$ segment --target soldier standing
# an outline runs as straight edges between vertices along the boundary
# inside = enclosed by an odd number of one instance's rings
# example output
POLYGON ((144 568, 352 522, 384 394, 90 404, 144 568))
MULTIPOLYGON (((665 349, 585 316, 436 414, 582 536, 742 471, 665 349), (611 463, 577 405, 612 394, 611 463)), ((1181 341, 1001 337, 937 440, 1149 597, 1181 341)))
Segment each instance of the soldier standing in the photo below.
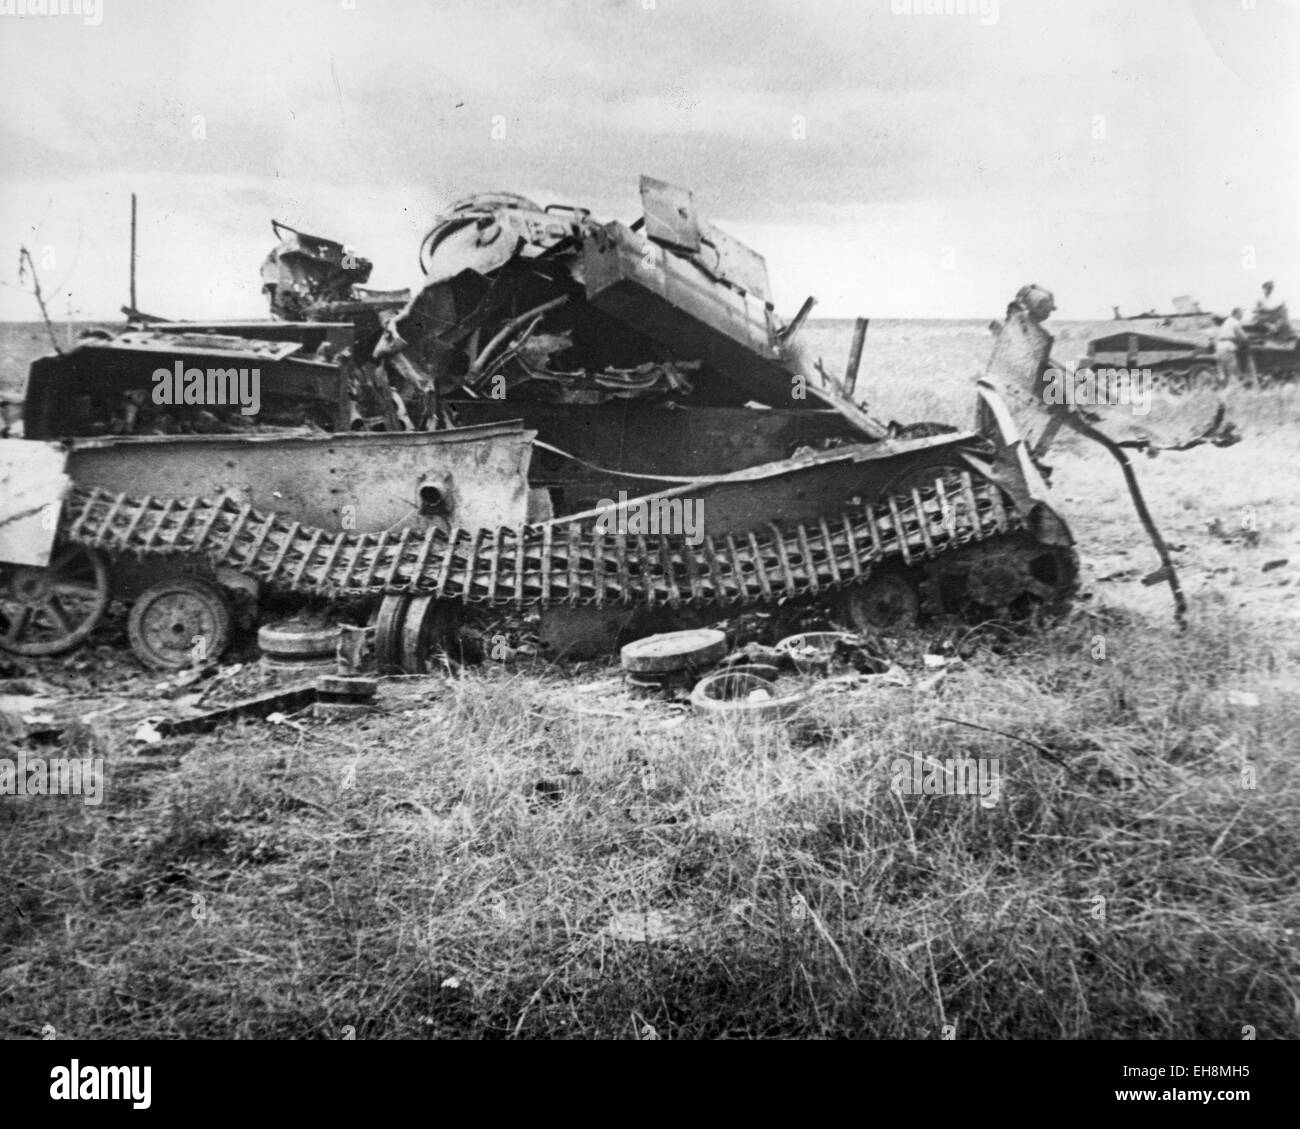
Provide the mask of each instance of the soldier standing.
POLYGON ((1214 335, 1214 346, 1220 386, 1226 388, 1238 380, 1241 372, 1240 361, 1243 352, 1249 364, 1249 344, 1241 323, 1242 310, 1235 307, 1231 314, 1221 319, 1216 318, 1216 329, 1214 335))

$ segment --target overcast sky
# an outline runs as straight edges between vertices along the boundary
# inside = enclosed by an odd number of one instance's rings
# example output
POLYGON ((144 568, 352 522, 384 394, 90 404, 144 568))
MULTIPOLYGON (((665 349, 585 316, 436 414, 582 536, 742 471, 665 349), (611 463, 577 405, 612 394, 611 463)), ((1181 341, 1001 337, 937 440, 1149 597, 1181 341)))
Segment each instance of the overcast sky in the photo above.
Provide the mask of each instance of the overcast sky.
POLYGON ((13 268, 21 242, 51 263, 40 272, 58 317, 112 318, 127 298, 129 193, 141 197, 139 305, 166 316, 264 316, 257 270, 272 242, 270 218, 350 243, 377 263, 372 285, 400 287, 418 282, 417 242, 442 207, 462 194, 495 189, 589 207, 603 218, 635 219, 641 172, 693 188, 700 211, 766 255, 779 308, 789 316, 808 293, 819 297, 818 316, 991 317, 1024 282, 1054 288, 1062 317, 1108 316, 1111 306, 1166 309, 1172 296, 1190 292, 1214 309, 1252 303, 1263 278, 1275 277, 1295 310, 1300 302, 1300 8, 1294 0, 999 0, 967 0, 971 14, 900 14, 898 0, 105 0, 101 17, 0 15, 0 318, 30 320, 39 315, 13 268))

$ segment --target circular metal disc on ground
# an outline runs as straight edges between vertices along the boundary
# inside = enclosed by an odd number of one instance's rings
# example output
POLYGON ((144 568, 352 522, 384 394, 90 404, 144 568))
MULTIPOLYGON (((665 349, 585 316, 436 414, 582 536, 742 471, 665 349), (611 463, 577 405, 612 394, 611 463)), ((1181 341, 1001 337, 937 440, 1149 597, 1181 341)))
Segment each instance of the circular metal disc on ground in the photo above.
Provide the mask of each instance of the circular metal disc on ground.
POLYGON ((339 626, 332 624, 307 623, 300 620, 286 620, 262 626, 258 632, 259 647, 264 654, 280 657, 299 658, 336 656, 339 633, 339 626))
POLYGON ((808 701, 808 695, 800 691, 781 697, 774 696, 772 684, 759 675, 727 672, 708 676, 697 684, 691 695, 692 706, 700 712, 717 716, 734 716, 765 720, 775 720, 792 716, 808 701))
POLYGON ((133 652, 145 664, 158 670, 177 670, 217 661, 231 640, 231 614, 224 594, 216 586, 197 578, 180 577, 151 586, 133 604, 128 621, 128 635, 133 652))
POLYGON ((74 648, 88 637, 103 617, 109 602, 109 574, 103 558, 95 551, 79 545, 66 545, 55 552, 47 568, 20 566, 9 570, 7 581, 0 588, 0 650, 31 657, 61 654, 74 648))
POLYGON ((726 655, 728 646, 725 634, 721 631, 712 629, 697 629, 653 636, 624 645, 621 652, 623 668, 637 674, 658 674, 710 665, 719 661, 726 655))

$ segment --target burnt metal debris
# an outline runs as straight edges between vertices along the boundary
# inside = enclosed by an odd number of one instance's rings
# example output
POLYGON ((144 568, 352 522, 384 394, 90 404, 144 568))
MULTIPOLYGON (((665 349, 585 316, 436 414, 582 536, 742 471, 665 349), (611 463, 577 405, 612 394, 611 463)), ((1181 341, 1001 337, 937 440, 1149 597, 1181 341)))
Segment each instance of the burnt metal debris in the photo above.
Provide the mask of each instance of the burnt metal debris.
MULTIPOLYGON (((34 363, 24 415, 25 441, 0 440, 0 471, 29 464, 11 445, 59 442, 64 462, 41 480, 57 518, 33 529, 30 489, 22 513, 0 513, 0 647, 23 655, 60 653, 87 638, 113 599, 173 607, 149 591, 185 575, 208 582, 184 588, 200 605, 278 592, 370 607, 381 667, 423 672, 477 615, 540 614, 543 638, 567 636, 610 650, 615 639, 723 616, 736 607, 781 603, 830 609, 843 624, 865 632, 944 612, 983 619, 1066 607, 1077 584, 1074 542, 1002 391, 1040 379, 1052 339, 1022 347, 1042 318, 1012 309, 987 380, 977 386, 977 431, 932 424, 886 427, 843 394, 853 384, 807 373, 795 338, 812 300, 788 323, 775 313, 763 258, 698 215, 690 192, 643 177, 643 216, 632 224, 598 221, 586 210, 497 193, 465 199, 436 222, 419 247, 423 284, 411 294, 365 291, 371 265, 340 244, 275 225, 280 242, 261 272, 272 321, 166 322, 137 315, 124 333, 91 336, 70 352, 34 363), (260 412, 199 394, 233 387, 239 369, 260 370, 260 412), (699 505, 699 528, 683 530, 681 516, 699 505)), ((218 607, 183 606, 176 623, 224 621, 218 607)), ((156 638, 169 627, 163 610, 137 634, 156 638)))
POLYGON ((288 321, 336 321, 375 311, 382 313, 399 307, 410 299, 410 291, 377 291, 365 288, 374 264, 336 241, 300 232, 278 221, 272 221, 272 230, 280 242, 268 256, 261 270, 263 289, 273 316, 288 321))

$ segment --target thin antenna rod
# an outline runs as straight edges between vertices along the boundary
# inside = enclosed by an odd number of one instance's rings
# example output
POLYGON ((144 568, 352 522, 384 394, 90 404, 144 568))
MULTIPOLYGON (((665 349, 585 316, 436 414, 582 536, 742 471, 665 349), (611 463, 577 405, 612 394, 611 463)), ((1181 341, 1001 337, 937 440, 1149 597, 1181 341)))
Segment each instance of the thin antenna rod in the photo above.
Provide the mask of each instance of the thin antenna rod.
POLYGON ((130 260, 130 306, 132 314, 138 312, 136 293, 137 226, 137 200, 136 193, 131 194, 131 227, 130 260))

